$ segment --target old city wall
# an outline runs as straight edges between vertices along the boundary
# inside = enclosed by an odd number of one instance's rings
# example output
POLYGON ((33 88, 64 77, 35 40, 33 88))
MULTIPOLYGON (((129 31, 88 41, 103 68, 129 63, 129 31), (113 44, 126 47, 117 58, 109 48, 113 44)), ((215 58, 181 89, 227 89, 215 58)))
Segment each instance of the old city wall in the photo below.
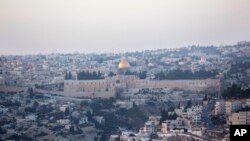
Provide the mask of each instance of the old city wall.
POLYGON ((115 91, 111 91, 105 92, 106 91, 98 92, 83 92, 69 91, 65 91, 64 94, 64 96, 75 97, 79 97, 94 98, 106 98, 115 97, 115 91))
POLYGON ((65 80, 64 83, 64 95, 67 96, 72 96, 95 97, 100 97, 105 98, 114 97, 116 92, 116 87, 119 86, 126 87, 126 89, 137 88, 173 88, 196 91, 218 92, 220 91, 220 81, 219 79, 215 79, 193 80, 139 80, 132 76, 116 76, 116 77, 99 80, 65 80), (119 84, 117 84, 117 80, 119 80, 119 84))
POLYGON ((135 87, 140 88, 173 88, 190 90, 197 91, 202 91, 206 90, 210 91, 219 92, 220 90, 220 80, 218 79, 205 79, 203 80, 159 80, 137 80, 135 87))
POLYGON ((85 97, 91 97, 89 98, 98 97, 107 98, 115 96, 115 88, 111 83, 107 83, 107 80, 103 79, 104 80, 65 80, 64 83, 64 95, 67 96, 71 96, 76 97, 80 96, 85 97))

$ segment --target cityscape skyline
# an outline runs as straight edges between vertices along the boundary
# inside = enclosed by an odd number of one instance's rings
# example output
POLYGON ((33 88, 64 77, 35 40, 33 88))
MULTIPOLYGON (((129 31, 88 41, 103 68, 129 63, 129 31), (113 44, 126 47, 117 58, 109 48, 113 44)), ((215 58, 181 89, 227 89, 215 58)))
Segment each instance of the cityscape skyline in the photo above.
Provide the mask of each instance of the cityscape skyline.
POLYGON ((153 1, 149 0, 143 1, 138 0, 134 1, 116 1, 112 0, 100 1, 80 1, 72 2, 55 0, 38 2, 26 0, 21 2, 16 0, 10 1, 4 0, 0 2, 0 55, 13 55, 59 53, 72 53, 76 51, 83 53, 109 53, 113 52, 117 53, 168 48, 175 48, 193 45, 213 45, 217 46, 237 43, 239 41, 249 40, 250 34, 250 11, 250 2, 246 0, 236 1, 232 0, 210 1, 202 1, 192 0, 187 2, 179 1, 153 1))
POLYGON ((45 0, 41 1, 29 0, 0 0, 0 140, 31 141, 136 141, 228 141, 249 136, 250 113, 250 0, 134 0, 45 0))
POLYGON ((126 58, 121 58, 122 54, 59 54, 19 56, 0 56, 0 140, 21 140, 30 141, 34 140, 91 141, 128 141, 135 140, 148 141, 152 140, 165 141, 173 140, 184 141, 191 141, 195 140, 206 141, 214 140, 223 141, 230 141, 230 127, 250 124, 250 47, 250 42, 238 42, 237 44, 220 47, 214 46, 196 46, 171 50, 150 50, 143 52, 133 52, 126 54, 126 58))

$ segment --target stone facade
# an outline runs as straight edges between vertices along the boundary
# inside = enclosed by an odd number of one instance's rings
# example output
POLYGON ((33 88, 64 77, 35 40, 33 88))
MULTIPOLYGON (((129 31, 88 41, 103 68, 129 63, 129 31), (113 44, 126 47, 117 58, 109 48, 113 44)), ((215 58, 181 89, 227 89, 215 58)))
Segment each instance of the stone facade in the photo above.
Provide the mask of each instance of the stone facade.
POLYGON ((137 88, 172 88, 188 90, 195 91, 200 91, 219 92, 220 90, 220 81, 219 79, 215 79, 193 80, 143 80, 139 79, 134 75, 117 75, 112 77, 108 77, 104 79, 98 80, 65 80, 64 83, 64 95, 67 96, 79 97, 100 98, 107 98, 114 97, 118 89, 127 90, 137 88))
POLYGON ((235 125, 250 125, 250 111, 239 111, 241 112, 233 113, 232 114, 230 118, 229 116, 230 124, 235 125))
POLYGON ((217 101, 215 105, 215 115, 223 114, 230 115, 234 112, 238 111, 240 108, 241 110, 242 104, 240 101, 217 101))

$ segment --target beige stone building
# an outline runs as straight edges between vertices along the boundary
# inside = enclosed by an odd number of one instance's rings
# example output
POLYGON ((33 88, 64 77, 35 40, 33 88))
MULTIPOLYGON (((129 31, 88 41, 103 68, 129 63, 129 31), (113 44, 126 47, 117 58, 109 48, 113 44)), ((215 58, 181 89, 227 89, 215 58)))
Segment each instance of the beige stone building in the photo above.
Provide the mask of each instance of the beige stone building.
POLYGON ((116 94, 117 90, 119 90, 126 91, 130 89, 141 88, 168 88, 189 90, 196 91, 202 91, 219 92, 220 90, 220 80, 218 79, 191 80, 143 80, 134 75, 124 75, 124 70, 127 70, 130 66, 128 62, 124 60, 123 60, 119 63, 118 68, 118 74, 112 77, 107 77, 103 79, 99 80, 65 80, 64 83, 64 95, 67 96, 79 97, 102 98, 107 98, 114 97, 116 94))
POLYGON ((242 103, 239 101, 226 101, 225 104, 225 111, 227 115, 231 115, 233 111, 234 112, 235 112, 242 108, 242 103))
POLYGON ((250 125, 250 111, 239 111, 241 112, 233 113, 232 114, 229 119, 230 123, 230 124, 235 125, 250 125))
POLYGON ((223 114, 230 115, 234 112, 235 112, 242 108, 242 104, 241 101, 217 101, 215 104, 215 115, 223 114))

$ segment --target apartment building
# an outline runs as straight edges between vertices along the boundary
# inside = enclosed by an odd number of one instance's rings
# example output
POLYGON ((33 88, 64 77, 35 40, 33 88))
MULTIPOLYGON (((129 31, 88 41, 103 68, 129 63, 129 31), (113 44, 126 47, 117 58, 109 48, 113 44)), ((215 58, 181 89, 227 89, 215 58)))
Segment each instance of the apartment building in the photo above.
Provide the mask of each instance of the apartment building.
POLYGON ((215 110, 215 115, 224 114, 225 112, 225 110, 224 105, 225 105, 224 101, 218 101, 215 103, 215 107, 214 112, 215 110))
POLYGON ((250 125, 250 111, 239 111, 241 112, 233 113, 232 114, 232 115, 230 119, 228 120, 230 120, 230 124, 235 125, 250 125))
POLYGON ((238 112, 237 111, 242 108, 242 103, 239 101, 218 101, 215 103, 215 107, 214 112, 215 110, 215 115, 224 114, 230 115, 234 112, 238 112))
POLYGON ((225 104, 225 111, 227 115, 231 115, 233 111, 234 112, 235 112, 239 110, 239 108, 240 110, 242 106, 240 101, 226 101, 225 104))

